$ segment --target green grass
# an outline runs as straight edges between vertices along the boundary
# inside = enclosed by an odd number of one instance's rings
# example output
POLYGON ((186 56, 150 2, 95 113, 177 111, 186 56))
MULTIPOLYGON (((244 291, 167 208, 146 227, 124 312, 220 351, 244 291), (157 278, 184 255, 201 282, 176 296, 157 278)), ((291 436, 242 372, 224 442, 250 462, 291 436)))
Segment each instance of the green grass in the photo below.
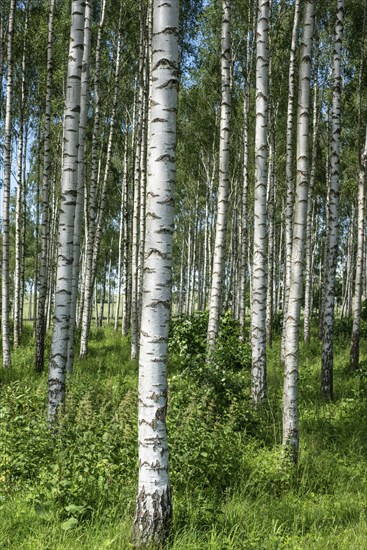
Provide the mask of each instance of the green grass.
MULTIPOLYGON (((365 549, 367 538, 367 385, 364 372, 351 376, 348 371, 349 340, 341 334, 335 346, 335 401, 324 403, 320 396, 320 344, 315 334, 311 344, 300 348, 300 461, 296 470, 285 462, 281 448, 282 367, 279 360, 280 343, 278 337, 269 353, 269 400, 258 410, 253 410, 249 401, 249 372, 228 371, 219 384, 216 372, 213 385, 197 383, 195 371, 180 368, 180 359, 172 356, 170 371, 169 431, 174 514, 174 522, 169 548, 176 550, 275 549, 365 549)), ((83 361, 76 360, 74 375, 68 381, 67 408, 57 435, 50 434, 46 426, 47 374, 38 376, 33 373, 34 343, 30 328, 26 327, 23 344, 14 354, 14 367, 9 371, 0 371, 0 435, 2 448, 0 458, 0 549, 28 550, 127 549, 131 546, 135 495, 137 480, 137 364, 129 360, 129 343, 109 327, 93 331, 89 357, 83 361)), ((367 359, 367 348, 363 342, 361 362, 367 359)))

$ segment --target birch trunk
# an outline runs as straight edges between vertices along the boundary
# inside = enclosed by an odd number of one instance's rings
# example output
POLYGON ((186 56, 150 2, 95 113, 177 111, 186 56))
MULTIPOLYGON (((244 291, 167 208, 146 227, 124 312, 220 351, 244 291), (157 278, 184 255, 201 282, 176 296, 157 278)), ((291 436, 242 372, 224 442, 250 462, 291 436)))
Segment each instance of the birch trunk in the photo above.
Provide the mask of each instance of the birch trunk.
POLYGON ((325 288, 325 301, 323 321, 323 342, 322 357, 321 390, 323 397, 327 399, 333 399, 333 334, 336 268, 338 253, 338 212, 340 189, 340 135, 341 131, 340 112, 342 79, 341 74, 341 57, 344 21, 344 0, 337 0, 337 16, 335 28, 335 36, 333 60, 333 90, 332 113, 332 143, 330 192, 329 217, 327 244, 327 278, 325 288))
POLYGON ((154 0, 153 8, 152 61, 152 88, 148 164, 145 260, 139 370, 139 478, 135 518, 135 538, 138 546, 148 546, 152 543, 159 545, 165 543, 169 532, 172 512, 168 467, 168 452, 166 422, 167 392, 167 348, 169 325, 171 289, 172 241, 174 218, 173 188, 175 177, 175 153, 178 74, 178 33, 179 1, 175 0, 163 3, 158 0, 154 0))
POLYGON ((312 308, 312 269, 313 265, 312 258, 313 254, 312 239, 312 232, 314 204, 313 192, 316 175, 317 147, 319 117, 318 110, 318 43, 316 47, 314 74, 313 97, 313 131, 312 142, 311 165, 307 210, 306 240, 305 265, 305 294, 304 317, 304 342, 309 343, 310 339, 312 308))
POLYGON ((51 101, 53 69, 53 36, 54 22, 55 0, 50 0, 48 30, 47 57, 47 72, 44 133, 43 138, 44 142, 43 163, 42 211, 41 238, 41 247, 39 277, 39 292, 38 315, 36 345, 35 370, 40 373, 44 368, 44 351, 46 327, 46 307, 48 272, 47 274, 48 262, 48 255, 50 231, 49 212, 49 204, 51 165, 50 134, 52 105, 51 101))
POLYGON ((298 364, 300 311, 301 307, 306 223, 309 176, 309 152, 308 147, 311 67, 314 18, 314 0, 306 0, 305 7, 300 58, 299 81, 298 117, 297 126, 297 170, 294 220, 293 224, 292 239, 291 275, 286 322, 285 347, 285 368, 283 402, 283 444, 295 463, 298 459, 299 437, 298 408, 298 364))
POLYGON ((300 0, 295 0, 293 28, 292 33, 290 54, 289 67, 288 94, 287 120, 286 141, 286 183, 287 189, 285 229, 285 276, 283 300, 283 325, 281 349, 281 358, 284 362, 285 354, 285 341, 287 312, 291 274, 292 235, 294 195, 293 153, 294 106, 295 98, 296 75, 295 70, 297 41, 300 13, 300 0))
POLYGON ((254 208, 253 262, 252 267, 252 306, 251 325, 252 369, 251 397, 255 405, 266 396, 266 303, 267 276, 266 269, 267 237, 267 218, 266 207, 267 185, 267 129, 268 107, 268 32, 269 0, 259 0, 257 16, 256 61, 256 118, 255 141, 255 175, 254 208))
POLYGON ((22 241, 22 250, 20 276, 20 283, 21 287, 20 294, 19 317, 20 321, 20 335, 22 334, 24 313, 25 291, 25 260, 26 240, 27 218, 27 170, 28 144, 29 120, 26 121, 24 137, 23 158, 23 181, 22 204, 22 233, 21 237, 22 241))
POLYGON ((360 329, 361 319, 362 292, 363 274, 364 253, 365 241, 365 180, 367 161, 367 129, 364 150, 361 157, 358 190, 358 223, 357 246, 356 271, 355 276, 355 287, 353 301, 353 325, 351 341, 350 358, 351 370, 354 371, 358 368, 359 362, 360 329))
POLYGON ((240 263, 240 282, 239 305, 239 319, 241 327, 241 339, 244 340, 245 336, 246 314, 246 296, 247 274, 247 258, 248 236, 248 200, 249 178, 249 119, 250 97, 250 77, 253 55, 252 41, 251 44, 248 32, 247 45, 248 51, 252 52, 247 54, 246 71, 243 98, 243 169, 242 208, 241 225, 241 240, 240 263))
POLYGON ((12 115, 13 75, 13 48, 14 26, 14 19, 16 4, 15 0, 11 0, 9 14, 7 44, 7 75, 6 98, 5 132, 4 155, 3 210, 3 221, 2 219, 3 233, 2 268, 2 314, 1 318, 2 336, 2 344, 3 368, 11 368, 11 358, 9 334, 9 230, 10 196, 11 164, 11 137, 12 115))
POLYGON ((93 265, 93 247, 97 222, 98 209, 97 208, 97 190, 99 178, 99 156, 98 152, 100 135, 100 78, 101 56, 101 47, 107 0, 102 0, 101 13, 98 29, 96 49, 94 79, 94 96, 95 100, 93 129, 92 140, 91 165, 92 165, 90 186, 88 196, 88 215, 85 220, 87 232, 85 259, 86 263, 85 272, 83 313, 82 318, 80 349, 80 357, 86 357, 88 349, 88 335, 92 313, 93 283, 92 277, 93 265))
POLYGON ((139 337, 139 238, 139 221, 141 218, 140 212, 141 188, 141 178, 143 139, 144 99, 144 58, 145 46, 144 42, 145 26, 145 19, 143 15, 143 8, 141 0, 139 6, 140 24, 139 66, 139 86, 137 106, 136 138, 135 149, 134 186, 132 237, 132 278, 131 323, 131 359, 138 359, 139 337))
POLYGON ((222 7, 221 63, 221 108, 220 131, 219 160, 219 180, 217 214, 216 228, 213 263, 211 289, 209 303, 209 317, 207 337, 207 348, 209 356, 215 344, 219 331, 219 325, 223 296, 222 296, 224 280, 225 256, 227 221, 229 174, 229 145, 231 114, 231 83, 230 79, 231 59, 231 39, 230 28, 231 2, 227 0, 222 0, 222 7))
MULTIPOLYGON (((127 121, 126 123, 126 129, 125 144, 123 168, 121 187, 121 198, 120 215, 119 230, 118 253, 118 262, 117 285, 117 298, 114 323, 114 330, 118 331, 118 326, 121 297, 121 271, 122 265, 125 261, 123 243, 127 236, 124 232, 124 221, 125 199, 125 192, 127 184, 128 143, 127 121)), ((126 285, 126 280, 124 277, 124 285, 126 285)))
POLYGON ((77 200, 75 210, 73 244, 72 294, 71 298, 68 355, 66 368, 68 373, 73 373, 74 353, 74 340, 76 320, 76 311, 79 282, 81 227, 84 205, 84 198, 86 158, 86 137, 89 103, 88 96, 89 74, 90 47, 91 37, 91 6, 90 1, 86 0, 85 5, 84 34, 84 43, 82 65, 79 128, 78 160, 77 171, 77 200))
POLYGON ((131 219, 129 205, 130 207, 129 184, 128 185, 129 179, 127 175, 124 190, 124 196, 123 200, 124 204, 124 225, 123 229, 124 233, 123 250, 123 282, 124 286, 122 316, 122 329, 123 335, 127 336, 130 326, 130 315, 131 293, 131 270, 129 269, 131 264, 130 244, 131 226, 130 221, 131 219))
POLYGON ((84 38, 84 16, 85 4, 84 0, 73 0, 71 8, 71 25, 64 119, 64 144, 61 189, 61 204, 59 220, 56 285, 55 295, 54 318, 48 382, 48 420, 50 425, 56 422, 58 413, 65 401, 65 377, 68 352, 71 292, 73 260, 73 247, 74 223, 77 189, 78 160, 79 121, 82 60, 84 38))
POLYGON ((25 7, 25 17, 23 41, 23 48, 21 70, 21 90, 19 120, 18 147, 17 178, 16 209, 15 249, 14 295, 14 313, 13 340, 14 348, 19 347, 22 324, 21 320, 22 282, 22 267, 24 252, 22 244, 22 226, 25 222, 25 216, 22 216, 23 212, 23 199, 24 187, 23 173, 24 133, 24 116, 26 97, 26 57, 27 45, 26 41, 28 25, 28 17, 29 13, 27 0, 25 7))

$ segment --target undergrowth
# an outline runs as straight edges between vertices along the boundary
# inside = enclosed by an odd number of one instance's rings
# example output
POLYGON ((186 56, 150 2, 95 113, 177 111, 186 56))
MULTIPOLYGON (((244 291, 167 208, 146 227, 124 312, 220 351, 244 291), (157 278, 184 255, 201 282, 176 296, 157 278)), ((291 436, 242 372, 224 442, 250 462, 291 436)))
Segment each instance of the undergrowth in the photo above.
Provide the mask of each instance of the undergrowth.
MULTIPOLYGON (((174 523, 169 547, 176 550, 275 549, 365 549, 367 537, 367 400, 367 353, 363 343, 360 369, 352 376, 348 369, 349 340, 342 330, 335 345, 335 401, 324 403, 320 396, 320 345, 315 332, 311 344, 300 348, 300 462, 296 469, 284 460, 281 444, 282 367, 279 360, 279 335, 268 353, 268 401, 255 411, 249 401, 250 349, 247 343, 238 343, 238 326, 227 315, 222 323, 218 349, 209 362, 205 360, 205 338, 206 318, 205 313, 173 324, 170 342, 169 397, 168 424, 170 447, 170 471, 173 491, 174 523)), ((68 380, 66 411, 61 420, 57 434, 51 433, 46 424, 47 372, 38 377, 33 371, 34 343, 31 332, 27 328, 21 347, 15 351, 13 369, 0 372, 0 506, 1 510, 0 549, 126 549, 130 547, 137 477, 137 364, 129 360, 129 341, 107 327, 93 331, 88 359, 76 362, 74 374, 68 380)))

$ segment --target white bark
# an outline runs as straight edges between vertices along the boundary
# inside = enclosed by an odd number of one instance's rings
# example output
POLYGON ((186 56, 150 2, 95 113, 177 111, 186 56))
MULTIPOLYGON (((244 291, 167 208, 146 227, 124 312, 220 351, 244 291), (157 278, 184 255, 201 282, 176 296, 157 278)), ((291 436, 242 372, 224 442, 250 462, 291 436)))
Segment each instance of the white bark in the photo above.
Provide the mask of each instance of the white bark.
POLYGON ((269 0, 259 0, 257 18, 256 65, 256 118, 255 141, 255 179, 254 202, 254 221, 252 283, 251 343, 252 347, 252 374, 251 397, 255 404, 262 400, 266 395, 266 324, 267 266, 267 217, 266 206, 267 184, 267 129, 268 107, 268 32, 269 0))
MULTIPOLYGON (((117 284, 117 299, 115 312, 114 329, 117 332, 121 298, 121 279, 122 263, 125 262, 124 253, 125 252, 123 244, 127 236, 124 232, 125 225, 124 224, 124 212, 126 207, 125 202, 127 182, 128 147, 128 139, 127 122, 125 123, 126 130, 124 156, 123 169, 121 187, 121 200, 120 213, 119 230, 118 253, 118 261, 117 284)), ((127 277, 124 276, 124 284, 125 286, 127 277)))
POLYGON ((89 80, 89 67, 90 53, 91 31, 91 8, 90 1, 85 1, 84 38, 84 43, 82 65, 80 106, 79 135, 78 153, 77 192, 77 200, 75 210, 73 245, 72 293, 71 298, 68 354, 66 369, 68 373, 73 373, 74 351, 74 337, 76 321, 76 316, 77 296, 79 284, 80 244, 81 239, 82 219, 84 207, 84 188, 86 156, 86 136, 89 102, 88 94, 89 80))
POLYGON ((288 97, 287 118, 286 147, 286 173, 287 195, 285 225, 285 279, 283 297, 283 326, 281 350, 281 357, 284 362, 285 346, 285 339, 287 311, 288 303, 291 274, 292 235, 294 195, 293 153, 293 133, 294 121, 295 81, 296 77, 295 68, 296 58, 297 38, 300 14, 300 0, 295 0, 294 15, 289 64, 288 97))
POLYGON ((11 368, 11 357, 9 335, 9 225, 10 203, 11 156, 11 136, 12 114, 13 76, 13 48, 14 26, 14 17, 16 4, 15 0, 11 0, 9 14, 7 44, 7 75, 6 98, 5 133, 5 138, 3 158, 4 166, 3 201, 3 217, 2 221, 3 233, 2 268, 2 314, 1 316, 3 368, 11 368))
POLYGON ((39 294, 36 351, 35 368, 37 372, 42 372, 44 368, 44 352, 46 325, 46 304, 48 275, 47 271, 48 263, 49 238, 50 234, 49 207, 51 161, 50 138, 51 119, 52 105, 51 101, 52 87, 53 65, 53 34, 54 22, 55 0, 50 0, 48 30, 47 57, 47 70, 46 93, 44 129, 43 176, 42 199, 41 248, 39 278, 39 294))
POLYGON ((97 190, 99 179, 99 152, 98 154, 100 123, 100 91, 99 87, 100 81, 101 52, 102 34, 104 25, 107 0, 102 0, 101 13, 98 29, 95 63, 94 80, 94 99, 95 97, 93 128, 91 162, 92 167, 91 174, 91 179, 88 197, 88 215, 85 221, 87 231, 85 260, 86 264, 85 269, 84 298, 80 346, 80 357, 86 357, 88 349, 88 336, 92 311, 93 283, 93 250, 97 221, 97 190))
POLYGON ((355 276, 355 287, 353 301, 353 325, 351 343, 350 358, 351 368, 353 371, 357 369, 359 364, 359 352, 360 334, 361 314, 362 294, 363 272, 365 237, 365 181, 367 162, 367 129, 364 150, 361 159, 358 188, 358 222, 357 245, 356 271, 355 276))
POLYGON ((154 0, 153 10, 152 63, 152 89, 148 159, 146 237, 145 249, 139 371, 139 478, 135 522, 135 537, 138 545, 148 547, 150 543, 163 544, 168 534, 172 512, 168 468, 168 454, 166 424, 167 388, 167 348, 170 312, 171 285, 172 243, 174 216, 173 188, 175 177, 175 153, 178 74, 178 30, 179 0, 170 0, 164 3, 154 0))
POLYGON ((304 343, 310 342, 311 319, 312 309, 312 286, 313 256, 313 247, 312 232, 314 205, 313 190, 316 177, 317 145, 319 118, 318 107, 318 44, 315 56, 313 95, 313 133, 312 142, 311 165, 309 189, 308 196, 306 233, 305 272, 305 295, 304 318, 304 343))
POLYGON ((17 174, 16 211, 15 246, 15 261, 14 284, 14 313, 13 318, 14 322, 13 331, 13 338, 14 348, 18 347, 20 342, 21 328, 21 305, 22 295, 21 297, 22 283, 21 279, 22 273, 22 257, 24 253, 22 245, 22 226, 25 222, 25 218, 23 210, 23 196, 25 183, 23 179, 24 117, 25 103, 25 80, 26 58, 26 40, 28 24, 28 1, 25 6, 25 17, 23 41, 23 47, 21 71, 22 78, 21 83, 20 105, 19 118, 18 145, 17 174))
POLYGON ((208 356, 215 344, 219 331, 219 323, 222 305, 224 278, 227 220, 229 180, 229 147, 231 112, 231 81, 230 77, 231 67, 231 39, 230 28, 231 2, 227 0, 222 0, 222 7, 221 63, 221 107, 220 130, 219 161, 219 179, 218 194, 217 215, 212 274, 211 289, 209 303, 209 317, 207 337, 208 356))
POLYGON ((335 28, 335 37, 333 59, 333 89, 332 112, 332 142, 330 192, 328 234, 327 232, 327 277, 325 287, 325 300, 323 322, 323 339, 321 385, 322 396, 331 400, 333 396, 333 332, 336 270, 338 251, 338 228, 339 224, 338 213, 340 189, 340 135, 341 131, 340 110, 342 81, 341 72, 341 56, 344 22, 344 0, 337 0, 337 16, 335 28))
POLYGON ((283 402, 283 443, 293 460, 297 462, 298 458, 299 438, 298 415, 298 366, 300 314, 302 295, 304 257, 307 207, 309 180, 309 152, 308 147, 309 127, 310 88, 312 49, 312 43, 314 20, 314 0, 306 0, 304 18, 300 56, 298 113, 297 128, 297 170, 294 220, 293 224, 292 239, 291 275, 286 322, 285 349, 285 368, 283 402))
POLYGON ((64 404, 65 398, 65 378, 68 349, 72 276, 73 266, 73 249, 74 221, 77 190, 78 160, 79 123, 82 59, 84 39, 84 18, 85 4, 84 0, 72 0, 71 27, 64 118, 64 140, 61 191, 61 202, 59 224, 56 283, 53 332, 50 359, 48 387, 48 418, 50 425, 56 421, 58 412, 64 404))

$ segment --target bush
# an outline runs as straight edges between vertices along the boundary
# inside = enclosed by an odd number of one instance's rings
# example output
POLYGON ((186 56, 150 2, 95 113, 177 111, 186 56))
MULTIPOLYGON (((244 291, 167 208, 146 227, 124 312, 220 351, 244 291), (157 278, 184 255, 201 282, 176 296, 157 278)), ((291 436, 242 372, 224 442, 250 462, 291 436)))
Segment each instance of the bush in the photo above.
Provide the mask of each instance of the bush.
POLYGON ((206 340, 208 321, 208 312, 198 312, 191 316, 174 322, 172 326, 169 348, 174 364, 181 375, 195 381, 198 385, 212 388, 218 400, 223 404, 230 402, 233 395, 242 395, 244 390, 247 386, 248 370, 251 364, 251 351, 248 344, 240 341, 240 325, 228 312, 221 320, 219 338, 208 362, 206 356, 206 340))

